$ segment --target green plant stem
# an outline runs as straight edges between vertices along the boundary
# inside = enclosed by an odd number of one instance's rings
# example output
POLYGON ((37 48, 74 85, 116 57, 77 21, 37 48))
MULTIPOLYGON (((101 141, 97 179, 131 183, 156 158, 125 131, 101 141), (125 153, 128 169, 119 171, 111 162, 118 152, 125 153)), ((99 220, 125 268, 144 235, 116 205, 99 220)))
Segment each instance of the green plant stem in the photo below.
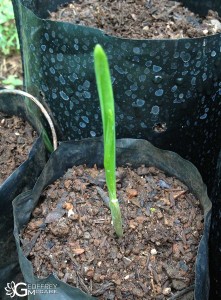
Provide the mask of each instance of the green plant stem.
POLYGON ((109 68, 108 61, 107 57, 104 51, 100 45, 96 45, 94 52, 95 69, 96 79, 98 91, 100 102, 101 112, 103 127, 104 149, 104 165, 106 177, 106 181, 109 193, 110 208, 112 217, 113 225, 116 233, 118 237, 121 237, 123 234, 121 213, 119 203, 116 194, 116 145, 115 120, 114 99, 109 68))

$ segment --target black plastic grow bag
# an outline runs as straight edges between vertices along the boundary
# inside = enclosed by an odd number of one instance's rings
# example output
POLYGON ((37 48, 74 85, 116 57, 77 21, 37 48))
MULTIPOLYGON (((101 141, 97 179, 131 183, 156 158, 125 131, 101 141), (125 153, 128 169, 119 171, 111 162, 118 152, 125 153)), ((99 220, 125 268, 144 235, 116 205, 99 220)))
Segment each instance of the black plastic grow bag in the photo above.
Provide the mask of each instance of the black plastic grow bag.
MULTIPOLYGON (((18 29, 20 33, 20 39, 23 62, 26 90, 48 105, 54 117, 54 122, 59 135, 59 140, 78 139, 93 136, 100 136, 102 132, 98 98, 93 67, 93 50, 96 43, 100 43, 107 52, 111 70, 116 106, 117 137, 143 138, 150 141, 159 148, 175 151, 195 164, 201 173, 210 191, 212 184, 212 180, 221 143, 221 137, 219 133, 220 122, 221 90, 221 43, 220 34, 199 38, 190 39, 164 40, 134 40, 109 36, 100 30, 72 24, 47 20, 48 12, 55 10, 58 5, 69 1, 13 0, 18 29), (158 134, 153 128, 157 125, 166 125, 166 130, 158 134)), ((209 6, 220 10, 220 1, 183 1, 202 13, 206 13, 209 6)))
MULTIPOLYGON (((66 170, 74 165, 85 164, 91 166, 95 165, 102 167, 103 163, 103 143, 97 139, 87 139, 77 142, 63 142, 60 146, 51 156, 32 191, 29 191, 18 196, 13 203, 15 226, 14 232, 18 251, 20 264, 26 283, 34 284, 39 283, 52 283, 57 285, 57 294, 53 295, 53 299, 83 299, 93 299, 77 289, 72 287, 58 280, 52 275, 45 279, 38 279, 34 276, 31 263, 24 255, 21 249, 19 235, 20 231, 29 220, 31 213, 35 207, 44 188, 51 183, 64 174, 66 170)), ((199 200, 204 210, 204 233, 199 246, 196 265, 195 288, 195 300, 201 300, 208 299, 209 288, 208 245, 210 223, 211 211, 211 203, 207 195, 206 187, 197 169, 189 162, 172 152, 159 150, 146 141, 142 140, 126 139, 117 140, 117 164, 121 166, 129 162, 132 166, 137 167, 143 164, 147 166, 155 166, 169 174, 174 176, 183 181, 196 196, 199 200)), ((48 299, 49 295, 40 295, 30 296, 30 299, 48 299)))
POLYGON ((44 115, 36 104, 31 101, 27 98, 23 96, 16 94, 16 91, 12 91, 12 92, 5 90, 8 93, 0 94, 0 111, 9 115, 14 115, 21 118, 25 120, 37 131, 38 135, 43 135, 43 137, 38 138, 33 148, 32 152, 37 152, 33 155, 36 156, 35 161, 32 162, 33 166, 29 165, 27 168, 24 162, 18 169, 13 172, 13 177, 11 176, 4 182, 0 185, 1 196, 2 196, 1 203, 2 205, 4 199, 10 198, 12 202, 17 193, 21 193, 23 188, 29 189, 35 183, 37 178, 44 166, 47 160, 48 156, 47 145, 46 143, 51 135, 50 134, 50 130, 44 115), (41 151, 41 155, 37 151, 41 151), (7 193, 2 191, 7 190, 7 193), (30 167, 32 170, 28 171, 30 167))
POLYGON ((26 120, 38 131, 39 137, 33 145, 28 157, 26 161, 11 174, 0 186, 0 262, 0 299, 9 299, 5 292, 4 287, 13 280, 17 281, 21 281, 21 276, 15 244, 13 237, 13 224, 12 201, 17 195, 32 188, 46 163, 49 155, 44 143, 41 133, 42 126, 41 121, 42 115, 39 113, 32 116, 27 109, 27 103, 21 96, 4 94, 6 95, 0 95, 0 111, 10 115, 15 115, 26 120))

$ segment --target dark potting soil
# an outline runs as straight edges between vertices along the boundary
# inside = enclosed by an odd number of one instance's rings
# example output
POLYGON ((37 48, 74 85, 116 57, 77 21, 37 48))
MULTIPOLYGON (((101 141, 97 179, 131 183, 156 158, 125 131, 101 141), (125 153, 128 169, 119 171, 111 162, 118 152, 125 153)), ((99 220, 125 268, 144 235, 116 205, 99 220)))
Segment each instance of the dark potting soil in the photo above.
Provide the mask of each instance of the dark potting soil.
POLYGON ((18 167, 27 159, 30 150, 36 138, 36 133, 30 125, 25 121, 15 116, 8 116, 0 112, 0 184, 18 167))
POLYGON ((189 38, 205 36, 221 32, 221 19, 216 11, 209 10, 207 17, 201 17, 182 5, 180 2, 164 0, 88 0, 76 0, 66 6, 60 7, 58 11, 51 13, 50 19, 64 21, 102 29, 108 34, 121 37, 139 39, 154 38, 158 39, 165 38, 189 38))
POLYGON ((162 172, 154 168, 142 166, 135 170, 121 167, 117 168, 117 192, 122 213, 124 236, 120 238, 116 238, 111 222, 110 211, 106 204, 108 198, 106 189, 104 171, 94 168, 89 169, 84 166, 78 166, 68 170, 64 177, 52 184, 43 192, 39 204, 34 210, 30 221, 21 233, 24 254, 32 261, 35 275, 41 278, 47 277, 52 272, 61 280, 81 289, 87 293, 102 299, 167 299, 173 295, 184 294, 180 299, 193 299, 194 267, 198 246, 203 230, 203 216, 198 201, 179 180, 167 176, 162 172))

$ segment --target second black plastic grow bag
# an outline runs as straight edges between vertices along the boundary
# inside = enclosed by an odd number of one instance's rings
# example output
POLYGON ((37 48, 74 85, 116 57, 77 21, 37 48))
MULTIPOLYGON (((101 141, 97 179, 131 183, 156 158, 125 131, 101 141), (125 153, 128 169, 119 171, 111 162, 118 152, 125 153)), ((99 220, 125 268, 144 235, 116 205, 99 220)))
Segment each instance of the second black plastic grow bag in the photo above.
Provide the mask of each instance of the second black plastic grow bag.
MULTIPOLYGON (((53 152, 53 147, 50 138, 49 127, 45 118, 45 116, 36 104, 26 97, 25 97, 16 93, 22 93, 22 91, 11 90, 13 91, 6 90, 2 91, 1 89, 0 94, 0 111, 9 115, 12 116, 14 115, 23 119, 26 121, 37 131, 38 135, 43 135, 34 143, 36 144, 33 148, 37 148, 34 152, 32 160, 36 156, 35 160, 29 166, 25 161, 18 169, 13 172, 13 176, 9 176, 0 186, 0 190, 1 204, 2 204, 4 198, 13 200, 17 194, 21 193, 24 188, 29 189, 32 187, 45 164, 49 155, 49 147, 53 152), (29 171, 29 168, 33 170, 29 171), (4 192, 5 189, 8 192, 4 192)), ((55 138, 56 140, 56 133, 55 138)))
POLYGON ((12 116, 14 115, 28 121, 33 128, 38 132, 39 136, 33 145, 27 158, 0 186, 0 299, 8 299, 4 287, 13 280, 17 281, 21 281, 21 276, 15 244, 13 236, 13 223, 12 204, 12 200, 20 193, 31 189, 34 185, 39 175, 47 162, 50 153, 48 152, 44 142, 44 138, 41 133, 45 127, 44 126, 45 120, 43 120, 42 113, 34 105, 30 104, 28 100, 21 96, 9 93, 11 94, 0 94, 0 111, 12 116), (35 113, 30 113, 31 106, 35 113))
MULTIPOLYGON (((25 279, 26 283, 37 284, 53 283, 57 285, 57 294, 53 294, 53 299, 63 299, 67 300, 72 299, 80 300, 92 298, 79 290, 68 285, 57 279, 52 275, 45 279, 38 279, 34 276, 31 263, 24 255, 21 249, 19 235, 20 231, 27 223, 33 210, 37 204, 40 196, 45 187, 63 175, 67 169, 74 165, 85 164, 92 166, 96 165, 102 167, 103 161, 103 144, 101 140, 93 139, 88 139, 77 142, 68 142, 62 143, 58 149, 52 154, 37 182, 32 190, 18 196, 13 203, 14 213, 15 227, 14 231, 21 269, 25 279)), ((207 195, 206 187, 202 180, 201 176, 197 170, 192 164, 173 152, 160 150, 144 140, 124 139, 117 141, 117 164, 120 166, 129 163, 135 168, 143 164, 147 166, 154 166, 179 179, 188 186, 188 187, 199 200, 204 212, 204 233, 199 246, 196 262, 195 285, 195 300, 207 300, 209 293, 209 273, 208 250, 209 233, 211 212, 211 203, 207 195)), ((48 299, 49 295, 30 295, 30 299, 48 299)))
MULTIPOLYGON (((83 26, 62 22, 47 20, 50 11, 54 11, 59 4, 70 2, 63 0, 46 1, 38 0, 13 0, 22 53, 25 82, 25 88, 49 107, 54 117, 54 121, 60 140, 79 139, 92 136, 100 136, 102 132, 98 98, 93 67, 93 48, 98 42, 102 45, 107 53, 111 70, 116 106, 117 137, 143 138, 149 140, 157 147, 178 153, 195 164, 201 173, 210 190, 212 185, 213 175, 221 143, 221 137, 219 133, 220 123, 221 97, 221 43, 220 34, 200 38, 178 39, 153 39, 141 40, 120 38, 108 35, 100 30, 83 26), (166 128, 160 134, 154 130, 157 126, 166 128)), ((187 1, 183 4, 203 14, 207 12, 208 8, 220 10, 220 1, 187 1)))

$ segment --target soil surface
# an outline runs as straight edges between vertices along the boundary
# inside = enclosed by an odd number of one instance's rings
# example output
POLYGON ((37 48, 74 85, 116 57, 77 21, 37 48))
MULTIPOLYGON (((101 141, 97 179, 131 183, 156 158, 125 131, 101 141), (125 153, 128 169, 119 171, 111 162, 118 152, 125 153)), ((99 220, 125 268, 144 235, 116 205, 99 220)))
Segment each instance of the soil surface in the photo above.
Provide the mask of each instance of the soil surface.
POLYGON ((180 295, 179 299, 193 299, 194 267, 198 246, 203 230, 203 214, 199 206, 199 201, 188 191, 187 187, 175 178, 167 176, 162 172, 154 168, 142 166, 135 170, 121 167, 117 169, 117 192, 122 214, 124 235, 121 239, 116 237, 111 222, 104 171, 94 168, 89 169, 84 166, 79 166, 68 170, 64 177, 49 186, 43 193, 39 204, 34 210, 30 221, 21 233, 24 254, 32 261, 35 275, 41 278, 47 277, 52 271, 61 280, 79 288, 88 293, 101 299, 135 299, 170 299, 170 297, 180 295))
POLYGON ((51 12, 51 20, 59 20, 101 29, 108 34, 121 37, 138 39, 153 38, 188 38, 199 37, 214 34, 221 31, 221 19, 217 12, 210 10, 205 18, 199 16, 191 11, 180 3, 175 1, 161 0, 87 0, 76 0, 66 6, 61 7, 57 12, 51 12))
POLYGON ((36 138, 36 133, 28 123, 19 118, 15 116, 8 116, 0 112, 0 184, 18 167, 27 159, 30 150, 36 138))

